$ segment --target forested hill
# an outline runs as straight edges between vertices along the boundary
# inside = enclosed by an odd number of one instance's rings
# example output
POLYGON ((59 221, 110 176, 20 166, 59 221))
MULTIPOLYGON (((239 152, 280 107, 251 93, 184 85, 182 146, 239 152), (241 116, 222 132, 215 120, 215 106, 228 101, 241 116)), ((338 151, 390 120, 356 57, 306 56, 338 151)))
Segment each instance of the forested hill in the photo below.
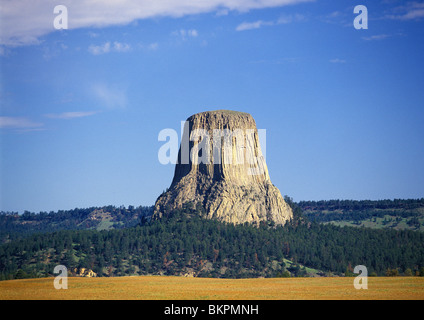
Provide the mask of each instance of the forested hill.
MULTIPOLYGON (((62 230, 107 230, 125 228, 138 225, 145 221, 149 221, 153 211, 153 206, 122 206, 118 207, 108 206, 46 212, 37 213, 26 211, 22 214, 14 212, 0 212, 0 244, 36 233, 52 232, 62 230)), ((303 201, 296 203, 286 195, 285 199, 292 204, 296 204, 303 212, 303 216, 309 220, 321 223, 330 223, 341 226, 362 226, 371 228, 396 229, 407 229, 417 231, 424 231, 424 198, 419 199, 369 200, 337 200, 303 201)))
MULTIPOLYGON (((13 213, 1 213, 2 243, 0 247, 0 280, 51 275, 55 265, 63 264, 70 270, 91 269, 99 276, 144 275, 158 274, 240 278, 245 277, 305 276, 318 273, 345 275, 352 273, 352 267, 359 264, 366 265, 370 274, 379 275, 424 275, 424 233, 408 230, 399 230, 341 227, 315 221, 304 216, 300 206, 286 198, 294 213, 294 219, 283 227, 264 223, 257 227, 250 225, 234 225, 201 218, 201 212, 189 206, 175 212, 168 219, 151 221, 152 207, 109 207, 79 209, 38 214, 27 212, 21 215, 13 213)), ((323 215, 337 214, 343 216, 347 211, 340 206, 331 210, 322 203, 317 208, 317 203, 310 202, 306 212, 312 218, 320 209, 323 215)), ((420 206, 410 209, 397 207, 392 210, 418 210, 420 206)), ((361 208, 351 208, 352 212, 361 208)), ((379 208, 365 210, 384 210, 379 208)))
POLYGON ((386 209, 399 209, 408 210, 415 209, 424 208, 424 198, 419 199, 396 199, 392 200, 388 199, 384 200, 331 200, 309 201, 301 201, 296 204, 303 209, 310 210, 353 210, 386 209))
POLYGON ((36 233, 52 232, 62 230, 83 230, 87 229, 104 230, 117 229, 130 227, 141 224, 144 220, 149 220, 153 212, 153 206, 141 206, 137 207, 131 206, 125 207, 105 206, 103 207, 93 207, 82 209, 64 210, 60 210, 56 212, 44 212, 36 213, 25 211, 22 215, 15 212, 0 212, 0 244, 18 238, 36 233))
POLYGON ((364 228, 340 227, 305 221, 302 217, 295 215, 295 219, 283 227, 263 224, 258 227, 249 224, 237 225, 201 218, 197 210, 186 208, 177 211, 167 220, 155 220, 135 227, 111 230, 66 230, 50 233, 40 233, 0 245, 0 280, 33 277, 53 276, 54 267, 60 264, 66 266, 71 273, 75 270, 90 269, 100 276, 149 275, 188 275, 202 277, 216 277, 231 278, 254 277, 306 276, 317 272, 310 269, 321 270, 321 275, 351 275, 355 265, 365 265, 370 275, 424 275, 424 233, 407 230, 375 230, 364 228))
POLYGON ((309 220, 324 223, 330 223, 341 226, 348 226, 391 229, 402 230, 407 229, 417 231, 424 231, 424 198, 419 199, 414 199, 374 200, 332 200, 310 201, 301 201, 296 204, 302 209, 304 214, 309 220))

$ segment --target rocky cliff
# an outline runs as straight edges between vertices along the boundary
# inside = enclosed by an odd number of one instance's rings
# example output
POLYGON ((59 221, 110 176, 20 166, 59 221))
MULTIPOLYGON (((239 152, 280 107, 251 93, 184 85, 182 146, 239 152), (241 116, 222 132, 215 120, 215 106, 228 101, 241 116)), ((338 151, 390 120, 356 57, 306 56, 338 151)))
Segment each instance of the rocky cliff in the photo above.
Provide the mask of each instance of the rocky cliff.
POLYGON ((202 208, 205 218, 215 218, 219 220, 237 224, 246 222, 258 224, 262 221, 272 221, 276 224, 284 224, 293 217, 292 209, 286 204, 280 192, 271 182, 266 164, 260 148, 258 132, 255 121, 250 114, 226 110, 218 110, 199 113, 188 118, 185 125, 172 184, 167 192, 163 193, 156 201, 153 219, 157 219, 168 215, 174 208, 180 208, 186 203, 190 202, 197 208, 202 208))

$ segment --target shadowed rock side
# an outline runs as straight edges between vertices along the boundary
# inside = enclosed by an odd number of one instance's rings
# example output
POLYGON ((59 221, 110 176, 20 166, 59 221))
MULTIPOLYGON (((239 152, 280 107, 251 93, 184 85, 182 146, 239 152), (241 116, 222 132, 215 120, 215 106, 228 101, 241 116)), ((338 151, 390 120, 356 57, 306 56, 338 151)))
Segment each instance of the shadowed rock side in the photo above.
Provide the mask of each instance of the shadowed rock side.
POLYGON ((202 208, 206 218, 215 218, 219 220, 236 224, 248 222, 258 224, 262 221, 272 221, 276 224, 284 224, 293 217, 292 211, 283 198, 279 190, 271 182, 266 164, 260 148, 258 133, 254 119, 250 114, 225 110, 217 110, 195 114, 187 119, 180 147, 173 180, 169 190, 161 195, 156 201, 153 219, 157 219, 168 215, 174 208, 180 208, 186 203, 191 202, 197 208, 202 208))

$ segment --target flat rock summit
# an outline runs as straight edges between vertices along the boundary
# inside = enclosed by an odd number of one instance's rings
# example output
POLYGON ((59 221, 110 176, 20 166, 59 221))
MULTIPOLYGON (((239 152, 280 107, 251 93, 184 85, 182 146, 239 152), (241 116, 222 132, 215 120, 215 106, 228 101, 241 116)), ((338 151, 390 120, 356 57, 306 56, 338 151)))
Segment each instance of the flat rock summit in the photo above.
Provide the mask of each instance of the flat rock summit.
POLYGON ((283 225, 293 217, 293 212, 283 198, 279 190, 271 182, 266 163, 261 151, 257 127, 254 119, 250 114, 241 112, 226 110, 217 110, 198 113, 191 116, 185 122, 184 129, 173 180, 168 190, 159 196, 155 204, 153 219, 159 219, 170 214, 173 209, 180 208, 187 203, 191 203, 196 208, 201 208, 204 217, 236 224, 248 222, 258 224, 262 221, 273 222, 278 225, 283 225))

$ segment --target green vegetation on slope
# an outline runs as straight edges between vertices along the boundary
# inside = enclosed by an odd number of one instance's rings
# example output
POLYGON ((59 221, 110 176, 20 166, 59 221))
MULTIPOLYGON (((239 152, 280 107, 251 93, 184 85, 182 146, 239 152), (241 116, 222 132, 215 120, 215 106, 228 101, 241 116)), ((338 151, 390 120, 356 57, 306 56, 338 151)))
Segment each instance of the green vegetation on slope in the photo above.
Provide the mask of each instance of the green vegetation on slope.
POLYGON ((187 207, 181 210, 177 210, 166 220, 147 222, 141 225, 124 229, 106 230, 64 230, 51 233, 34 234, 22 239, 9 242, 0 246, 0 277, 4 279, 52 275, 54 266, 60 264, 67 266, 68 270, 82 267, 92 269, 100 276, 144 275, 151 274, 182 275, 188 274, 196 276, 235 278, 249 277, 302 276, 308 275, 308 270, 302 266, 342 275, 351 272, 353 267, 360 264, 367 266, 369 274, 386 275, 387 270, 397 270, 397 275, 408 272, 424 274, 424 233, 407 230, 377 230, 362 228, 340 227, 309 222, 302 217, 300 208, 291 203, 294 207, 295 219, 283 227, 263 224, 259 227, 248 225, 234 225, 211 220, 202 219, 195 209, 187 207))
POLYGON ((154 208, 141 206, 137 207, 132 206, 126 207, 105 206, 103 207, 93 207, 84 209, 62 210, 55 212, 41 212, 37 214, 32 212, 26 211, 20 215, 15 212, 0 212, 0 244, 8 242, 36 233, 42 233, 63 230, 83 230, 90 229, 105 230, 132 227, 138 225, 145 220, 149 220, 154 208))
POLYGON ((410 199, 404 200, 400 199, 371 201, 367 200, 358 201, 354 200, 339 200, 317 201, 302 201, 298 203, 299 207, 303 210, 305 217, 312 221, 325 223, 329 223, 340 226, 366 227, 368 228, 385 229, 389 228, 398 230, 407 229, 417 231, 424 231, 424 198, 419 199, 410 199))

